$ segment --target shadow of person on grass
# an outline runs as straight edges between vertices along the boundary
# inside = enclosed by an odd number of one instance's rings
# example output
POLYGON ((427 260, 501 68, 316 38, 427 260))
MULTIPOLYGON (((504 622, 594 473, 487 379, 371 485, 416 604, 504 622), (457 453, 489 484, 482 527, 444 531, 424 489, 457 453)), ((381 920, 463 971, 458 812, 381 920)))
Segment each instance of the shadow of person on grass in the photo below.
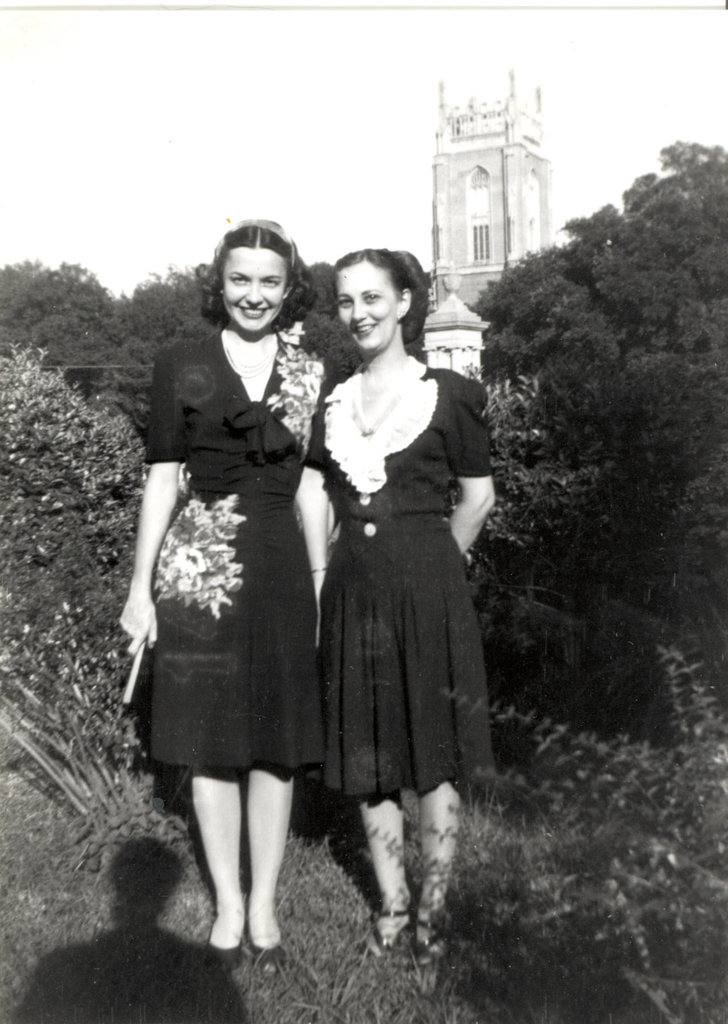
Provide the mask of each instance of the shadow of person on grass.
POLYGON ((157 840, 148 838, 128 842, 116 855, 109 868, 110 881, 114 888, 113 929, 88 943, 57 950, 42 958, 28 982, 25 996, 13 1016, 14 1024, 189 1024, 245 1024, 249 1016, 231 977, 221 968, 207 960, 203 947, 182 941, 159 926, 157 920, 180 879, 182 867, 178 856, 157 840))

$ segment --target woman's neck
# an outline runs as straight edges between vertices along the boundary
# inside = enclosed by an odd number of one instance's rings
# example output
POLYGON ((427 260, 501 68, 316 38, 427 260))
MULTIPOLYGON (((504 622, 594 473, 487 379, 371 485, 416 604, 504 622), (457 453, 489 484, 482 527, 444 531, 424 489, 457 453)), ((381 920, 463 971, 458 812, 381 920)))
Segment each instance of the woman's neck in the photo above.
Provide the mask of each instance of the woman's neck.
POLYGON ((408 365, 409 357, 403 346, 374 354, 371 359, 365 360, 362 367, 362 371, 372 385, 381 385, 383 391, 395 379, 399 377, 408 365))
POLYGON ((258 361, 263 353, 277 347, 278 339, 276 333, 267 333, 256 338, 246 336, 228 327, 223 330, 223 338, 228 347, 234 350, 242 360, 248 359, 258 361))

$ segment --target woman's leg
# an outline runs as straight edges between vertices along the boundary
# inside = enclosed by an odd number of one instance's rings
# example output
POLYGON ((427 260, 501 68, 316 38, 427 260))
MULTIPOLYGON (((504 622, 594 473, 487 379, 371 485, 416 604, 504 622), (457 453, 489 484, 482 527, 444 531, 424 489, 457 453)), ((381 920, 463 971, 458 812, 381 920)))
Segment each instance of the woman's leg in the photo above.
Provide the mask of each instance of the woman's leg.
POLYGON ((210 936, 210 944, 219 948, 230 949, 240 944, 244 927, 244 902, 240 881, 241 797, 239 780, 207 776, 203 770, 193 775, 192 790, 193 802, 208 866, 215 890, 216 900, 216 916, 210 936))
POLYGON ((420 797, 420 827, 423 868, 423 884, 419 908, 426 914, 436 912, 443 907, 457 845, 460 801, 459 795, 450 782, 444 782, 420 797))
POLYGON ((403 814, 398 795, 375 801, 363 802, 360 806, 364 826, 373 862, 374 871, 382 899, 381 913, 375 926, 379 936, 378 946, 389 947, 407 922, 406 910, 409 904, 409 894, 406 881, 404 855, 403 814))
POLYGON ((423 883, 418 912, 417 937, 418 941, 427 943, 433 934, 429 924, 444 909, 445 898, 457 845, 460 799, 451 782, 444 782, 420 797, 420 827, 423 870, 423 883))
POLYGON ((251 941, 260 948, 271 948, 280 944, 280 934, 275 905, 276 887, 284 854, 289 825, 293 790, 293 778, 284 779, 265 770, 254 768, 249 772, 247 809, 251 867, 251 890, 248 907, 248 926, 251 941))

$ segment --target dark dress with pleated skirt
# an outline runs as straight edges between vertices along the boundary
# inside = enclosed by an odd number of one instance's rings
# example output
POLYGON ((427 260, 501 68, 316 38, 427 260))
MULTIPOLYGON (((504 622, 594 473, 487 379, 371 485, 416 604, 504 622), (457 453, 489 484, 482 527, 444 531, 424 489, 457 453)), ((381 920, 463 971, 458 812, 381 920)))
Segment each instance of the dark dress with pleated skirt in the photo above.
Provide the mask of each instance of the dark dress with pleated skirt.
POLYGON ((154 368, 147 461, 185 461, 190 487, 173 517, 158 560, 155 590, 158 625, 153 667, 151 749, 154 759, 173 764, 239 768, 273 764, 290 770, 322 761, 323 747, 320 688, 317 677, 315 648, 316 608, 309 563, 293 504, 322 375, 321 362, 294 346, 282 343, 262 401, 252 402, 225 355, 219 335, 198 344, 179 344, 161 354, 154 368))
POLYGON ((363 436, 353 420, 355 377, 334 389, 317 415, 308 463, 323 470, 340 525, 322 591, 321 656, 323 671, 326 733, 325 782, 332 788, 357 796, 383 795, 407 787, 423 793, 444 781, 479 782, 493 773, 487 690, 481 635, 465 576, 464 563, 446 518, 453 478, 490 476, 489 444, 482 386, 449 370, 428 369, 411 359, 409 379, 397 408, 370 437, 363 436))

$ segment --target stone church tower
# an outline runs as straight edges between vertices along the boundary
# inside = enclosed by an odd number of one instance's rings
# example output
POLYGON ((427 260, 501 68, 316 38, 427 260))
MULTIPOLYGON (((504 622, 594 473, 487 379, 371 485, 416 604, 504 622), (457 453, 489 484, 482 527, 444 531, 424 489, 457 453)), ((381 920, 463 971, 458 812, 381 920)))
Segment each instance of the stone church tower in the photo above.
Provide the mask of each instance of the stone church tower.
POLYGON ((516 95, 515 74, 510 72, 509 94, 505 101, 482 103, 472 98, 464 109, 445 105, 444 84, 440 82, 439 119, 433 168, 433 277, 435 302, 439 305, 445 298, 444 277, 455 272, 460 276, 459 297, 467 304, 474 305, 481 291, 498 278, 509 263, 530 252, 552 244, 551 201, 551 166, 541 152, 542 130, 540 89, 528 100, 516 95))

